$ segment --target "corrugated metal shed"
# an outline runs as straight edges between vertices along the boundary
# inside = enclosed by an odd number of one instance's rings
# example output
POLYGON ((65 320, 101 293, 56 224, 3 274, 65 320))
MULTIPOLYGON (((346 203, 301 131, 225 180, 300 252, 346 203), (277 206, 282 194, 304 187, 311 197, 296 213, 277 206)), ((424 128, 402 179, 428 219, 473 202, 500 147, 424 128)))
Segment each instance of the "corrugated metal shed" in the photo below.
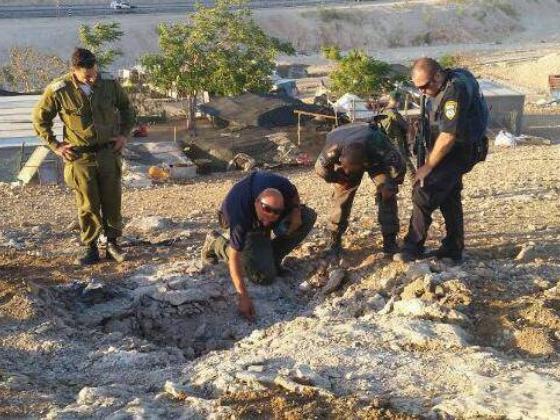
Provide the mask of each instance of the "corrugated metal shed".
MULTIPOLYGON (((40 141, 36 136, 32 126, 31 114, 34 106, 40 98, 40 95, 19 95, 17 96, 4 96, 0 97, 0 148, 7 147, 15 147, 20 146, 24 143, 27 145, 40 145, 40 141)), ((54 131, 57 136, 62 136, 62 122, 56 116, 54 127, 54 131)))
MULTIPOLYGON (((44 147, 36 147, 42 144, 32 128, 32 112, 33 108, 40 98, 40 95, 2 95, 0 99, 0 148, 2 152, 0 178, 4 180, 14 180, 15 174, 19 173, 18 179, 26 184, 39 172, 40 181, 56 182, 59 170, 56 159, 51 159, 48 165, 44 165, 50 152, 44 147)), ((57 137, 62 138, 63 127, 60 119, 56 116, 53 129, 57 137)))

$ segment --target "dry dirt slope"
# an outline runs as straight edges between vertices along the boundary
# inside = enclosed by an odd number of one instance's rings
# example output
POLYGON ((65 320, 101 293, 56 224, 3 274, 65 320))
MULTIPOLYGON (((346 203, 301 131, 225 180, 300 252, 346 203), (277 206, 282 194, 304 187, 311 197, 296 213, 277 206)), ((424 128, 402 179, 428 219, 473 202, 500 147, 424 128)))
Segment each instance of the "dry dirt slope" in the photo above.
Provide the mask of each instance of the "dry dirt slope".
MULTIPOLYGON (((255 19, 267 33, 292 42, 296 49, 304 53, 317 52, 326 45, 338 45, 341 49, 362 48, 379 58, 386 60, 394 60, 394 55, 406 47, 416 48, 410 57, 406 51, 406 61, 424 54, 441 55, 441 51, 433 51, 433 46, 447 46, 445 51, 454 54, 470 48, 483 49, 503 47, 494 44, 515 44, 522 42, 558 41, 557 21, 556 17, 560 11, 560 4, 555 0, 525 1, 483 0, 450 1, 427 0, 423 1, 400 1, 392 3, 365 2, 361 5, 338 7, 283 8, 255 11, 255 19)), ((125 34, 118 46, 125 55, 114 64, 116 68, 135 65, 140 55, 157 50, 156 25, 162 22, 176 22, 184 16, 168 15, 115 16, 94 18, 2 19, 3 35, 0 41, 0 62, 8 61, 10 47, 17 45, 29 45, 67 58, 78 41, 77 36, 79 26, 99 20, 117 20, 125 34)))
MULTIPOLYGON (((205 230, 214 224, 213 209, 239 175, 212 176, 187 185, 125 191, 125 215, 129 223, 125 240, 132 260, 119 268, 106 263, 83 271, 69 266, 75 236, 63 228, 73 220, 72 197, 62 189, 0 190, 0 415, 29 415, 53 418, 130 418, 134 415, 150 418, 235 417, 320 418, 350 413, 357 417, 398 417, 444 413, 458 417, 559 418, 560 376, 558 352, 560 335, 559 180, 560 145, 546 147, 529 146, 496 151, 467 177, 464 194, 467 231, 468 259, 461 268, 429 261, 405 265, 378 260, 379 241, 371 183, 365 182, 356 203, 352 228, 347 237, 346 277, 343 289, 326 296, 321 290, 330 269, 320 255, 330 191, 307 170, 287 173, 299 187, 306 202, 320 212, 319 224, 306 242, 287 263, 295 271, 293 277, 279 279, 270 287, 251 286, 260 320, 252 326, 237 318, 230 284, 224 267, 201 268, 196 258, 205 230)), ((400 208, 404 222, 410 211, 407 183, 401 192, 400 208)), ((438 216, 432 234, 441 237, 442 226, 438 216)))

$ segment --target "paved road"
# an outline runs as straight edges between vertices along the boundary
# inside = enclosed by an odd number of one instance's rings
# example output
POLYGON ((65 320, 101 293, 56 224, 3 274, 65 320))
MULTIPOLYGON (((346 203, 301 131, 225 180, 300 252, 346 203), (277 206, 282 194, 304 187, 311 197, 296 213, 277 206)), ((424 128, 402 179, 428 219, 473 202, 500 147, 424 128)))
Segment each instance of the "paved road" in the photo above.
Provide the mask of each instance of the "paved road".
MULTIPOLYGON (((46 17, 81 16, 96 16, 130 14, 181 13, 193 11, 194 7, 195 1, 163 1, 158 4, 141 4, 141 2, 132 2, 136 6, 132 9, 126 10, 114 10, 109 8, 110 0, 107 0, 106 5, 66 5, 58 7, 54 5, 53 6, 0 6, 0 18, 23 18, 46 17)), ((255 0, 250 2, 250 7, 255 8, 288 7, 317 6, 327 4, 350 4, 355 2, 350 0, 255 0)), ((200 3, 212 4, 212 1, 204 0, 200 3)), ((52 0, 54 4, 56 0, 52 0)))

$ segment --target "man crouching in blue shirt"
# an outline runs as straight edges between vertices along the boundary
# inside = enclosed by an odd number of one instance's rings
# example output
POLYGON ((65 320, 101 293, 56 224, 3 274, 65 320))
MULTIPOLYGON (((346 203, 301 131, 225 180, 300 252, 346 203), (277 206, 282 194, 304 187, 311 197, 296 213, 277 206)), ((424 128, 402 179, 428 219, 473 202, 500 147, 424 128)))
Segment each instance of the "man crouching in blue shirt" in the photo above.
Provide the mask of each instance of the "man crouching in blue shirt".
POLYGON ((239 297, 239 311, 243 316, 252 321, 255 317, 255 310, 251 299, 247 292, 243 278, 243 273, 253 282, 259 284, 269 284, 278 276, 284 273, 281 263, 284 257, 302 242, 314 225, 317 216, 315 211, 301 204, 297 189, 286 177, 269 172, 254 172, 235 184, 227 195, 218 212, 219 223, 224 230, 229 229, 229 239, 215 231, 209 232, 201 252, 203 262, 214 264, 220 260, 228 263, 231 278, 239 297))

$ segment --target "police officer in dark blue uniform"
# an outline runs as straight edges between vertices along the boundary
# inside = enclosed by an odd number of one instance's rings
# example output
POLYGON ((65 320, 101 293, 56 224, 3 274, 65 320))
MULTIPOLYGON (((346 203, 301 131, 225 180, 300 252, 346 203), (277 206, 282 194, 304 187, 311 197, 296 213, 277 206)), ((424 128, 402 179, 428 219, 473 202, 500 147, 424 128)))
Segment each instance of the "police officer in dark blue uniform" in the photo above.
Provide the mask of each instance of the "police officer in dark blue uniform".
POLYGON ((251 320, 255 318, 255 310, 244 281, 244 276, 256 284, 267 284, 272 282, 276 276, 284 274, 286 270, 281 264, 284 257, 300 244, 313 228, 317 216, 314 210, 300 203, 299 193, 294 185, 285 177, 270 172, 261 171, 252 173, 235 184, 225 198, 218 212, 218 220, 221 227, 228 232, 226 236, 214 231, 209 232, 201 250, 201 256, 204 263, 216 263, 221 260, 228 264, 231 278, 238 295, 238 306, 241 314, 251 320))
POLYGON ((425 164, 417 169, 412 195, 413 209, 408 232, 402 252, 395 255, 394 259, 398 261, 410 261, 422 256, 424 252, 424 245, 432 219, 432 213, 439 208, 444 218, 446 226, 446 235, 439 249, 431 254, 437 258, 449 258, 457 263, 461 262, 464 246, 463 210, 461 201, 462 179, 463 175, 472 169, 475 163, 484 159, 487 151, 487 139, 485 135, 488 119, 488 108, 475 78, 471 73, 463 69, 444 69, 432 58, 422 58, 415 62, 412 69, 412 80, 415 86, 430 99, 431 123, 436 132, 425 164))

